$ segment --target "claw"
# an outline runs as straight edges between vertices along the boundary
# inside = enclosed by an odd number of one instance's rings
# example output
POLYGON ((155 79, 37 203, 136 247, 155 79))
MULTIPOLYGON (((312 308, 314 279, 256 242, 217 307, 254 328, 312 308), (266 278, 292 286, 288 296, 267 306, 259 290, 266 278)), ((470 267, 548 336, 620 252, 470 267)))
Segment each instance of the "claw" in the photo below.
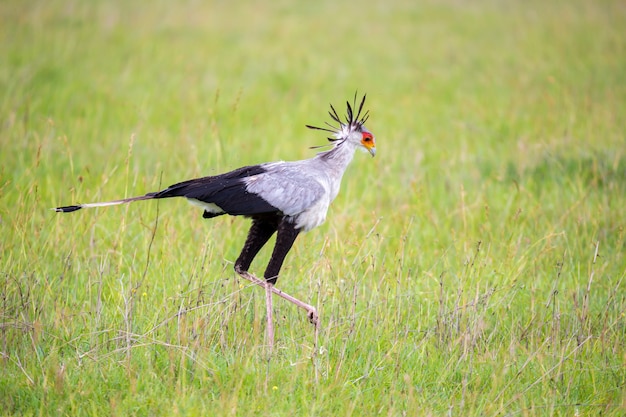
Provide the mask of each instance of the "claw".
POLYGON ((308 311, 308 315, 307 316, 309 320, 309 322, 315 326, 316 328, 319 324, 319 316, 316 310, 314 309, 312 309, 308 311))

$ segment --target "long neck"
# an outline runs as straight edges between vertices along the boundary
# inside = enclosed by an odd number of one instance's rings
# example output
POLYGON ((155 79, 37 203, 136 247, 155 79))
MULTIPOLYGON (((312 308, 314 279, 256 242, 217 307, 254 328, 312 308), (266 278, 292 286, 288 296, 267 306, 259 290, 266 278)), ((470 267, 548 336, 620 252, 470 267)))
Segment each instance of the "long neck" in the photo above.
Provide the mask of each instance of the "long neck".
POLYGON ((339 190, 341 181, 343 174, 353 158, 356 149, 355 145, 348 142, 343 142, 332 149, 328 151, 318 154, 315 158, 326 165, 325 173, 326 173, 331 181, 331 194, 333 200, 339 190))
POLYGON ((353 158, 356 148, 354 145, 348 142, 343 142, 332 149, 328 151, 318 154, 317 157, 329 165, 330 168, 341 176, 353 158))

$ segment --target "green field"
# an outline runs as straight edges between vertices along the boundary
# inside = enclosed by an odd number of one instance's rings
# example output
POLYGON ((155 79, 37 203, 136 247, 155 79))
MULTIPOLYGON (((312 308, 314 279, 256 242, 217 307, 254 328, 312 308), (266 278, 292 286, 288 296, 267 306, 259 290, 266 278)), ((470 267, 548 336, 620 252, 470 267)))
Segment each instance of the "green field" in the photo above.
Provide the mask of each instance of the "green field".
MULTIPOLYGON (((537 0, 302 2, 4 0, 0 4, 0 415, 29 416, 373 416, 626 416, 626 8, 623 1, 537 0), (340 110, 356 91, 367 94, 368 128, 376 135, 378 156, 357 153, 324 225, 299 237, 283 268, 277 287, 318 307, 322 324, 317 345, 304 313, 279 298, 274 302, 277 344, 271 357, 266 350, 264 291, 239 278, 232 270, 250 221, 229 216, 204 221, 201 211, 182 200, 151 201, 62 215, 49 210, 54 206, 137 196, 183 180, 261 162, 307 158, 317 152, 308 148, 326 143, 325 134, 304 128, 326 122, 329 102, 340 110)), ((252 272, 261 274, 270 255, 266 248, 253 264, 252 272)))

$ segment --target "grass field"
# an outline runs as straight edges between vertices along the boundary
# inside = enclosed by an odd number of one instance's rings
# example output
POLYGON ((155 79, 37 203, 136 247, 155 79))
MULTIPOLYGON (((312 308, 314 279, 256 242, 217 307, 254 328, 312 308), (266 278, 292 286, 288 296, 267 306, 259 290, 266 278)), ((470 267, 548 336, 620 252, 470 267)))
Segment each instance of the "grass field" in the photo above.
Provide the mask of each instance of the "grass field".
MULTIPOLYGON (((622 1, 366 1, 266 2, 6 0, 0 3, 0 249, 0 416, 191 416, 195 415, 334 416, 626 416, 626 8, 622 1), (248 221, 241 218, 202 219, 200 211, 177 199, 60 215, 48 210, 54 206, 140 195, 182 180, 276 159, 301 159, 315 154, 308 147, 325 143, 325 136, 303 126, 326 122, 329 101, 340 107, 357 92, 368 94, 369 128, 377 137, 377 158, 357 154, 324 225, 300 237, 284 266, 278 287, 317 306, 323 321, 317 347, 304 313, 277 298, 275 305, 277 347, 270 358, 266 355, 264 292, 237 277, 231 269, 246 236, 248 221)), ((262 273, 269 254, 263 251, 251 271, 262 273)))

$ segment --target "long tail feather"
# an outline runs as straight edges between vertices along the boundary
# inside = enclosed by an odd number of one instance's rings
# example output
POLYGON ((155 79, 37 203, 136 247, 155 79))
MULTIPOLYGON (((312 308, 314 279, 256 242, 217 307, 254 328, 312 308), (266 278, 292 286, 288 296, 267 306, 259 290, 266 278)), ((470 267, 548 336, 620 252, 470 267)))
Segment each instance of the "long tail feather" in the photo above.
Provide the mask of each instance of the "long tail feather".
POLYGON ((58 207, 53 209, 57 212, 70 213, 78 210, 84 208, 104 207, 117 205, 129 203, 131 202, 144 200, 153 199, 156 193, 148 193, 148 194, 141 196, 111 201, 105 202, 88 203, 84 204, 58 207))

